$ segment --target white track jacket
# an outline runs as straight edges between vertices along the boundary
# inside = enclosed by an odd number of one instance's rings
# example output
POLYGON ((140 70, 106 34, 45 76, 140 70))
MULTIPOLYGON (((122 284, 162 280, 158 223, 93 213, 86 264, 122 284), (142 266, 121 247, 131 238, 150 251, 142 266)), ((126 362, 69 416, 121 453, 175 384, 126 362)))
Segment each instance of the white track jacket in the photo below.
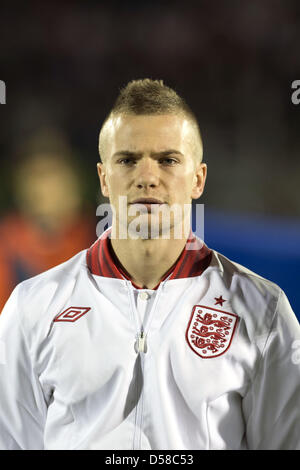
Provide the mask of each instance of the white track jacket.
POLYGON ((135 287, 112 253, 107 230, 92 246, 60 265, 21 283, 14 289, 0 317, 0 449, 108 449, 112 450, 281 449, 300 449, 300 326, 284 293, 278 286, 208 248, 196 238, 197 250, 184 250, 178 261, 154 290, 142 289, 135 287))

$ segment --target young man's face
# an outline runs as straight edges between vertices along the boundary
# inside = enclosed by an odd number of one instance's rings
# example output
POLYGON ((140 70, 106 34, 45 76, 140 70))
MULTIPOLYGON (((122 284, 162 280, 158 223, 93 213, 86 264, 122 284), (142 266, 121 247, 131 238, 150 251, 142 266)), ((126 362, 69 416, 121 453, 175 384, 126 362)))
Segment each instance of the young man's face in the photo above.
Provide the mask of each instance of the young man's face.
POLYGON ((182 223, 179 216, 178 208, 182 209, 182 215, 187 213, 183 210, 189 208, 192 199, 198 199, 203 192, 206 175, 206 165, 201 162, 202 155, 198 154, 203 150, 197 140, 197 136, 190 122, 184 117, 173 115, 133 115, 129 116, 119 116, 108 122, 105 133, 105 151, 102 164, 98 163, 98 171, 103 195, 108 197, 115 211, 115 219, 113 223, 129 224, 138 216, 143 225, 158 222, 161 231, 162 220, 167 220, 165 210, 171 210, 171 230, 174 225, 182 223), (126 196, 127 213, 120 208, 119 196, 126 196), (146 212, 141 215, 139 204, 143 204, 146 212), (172 209, 176 207, 176 216, 172 209), (164 213, 162 217, 158 212, 164 213))

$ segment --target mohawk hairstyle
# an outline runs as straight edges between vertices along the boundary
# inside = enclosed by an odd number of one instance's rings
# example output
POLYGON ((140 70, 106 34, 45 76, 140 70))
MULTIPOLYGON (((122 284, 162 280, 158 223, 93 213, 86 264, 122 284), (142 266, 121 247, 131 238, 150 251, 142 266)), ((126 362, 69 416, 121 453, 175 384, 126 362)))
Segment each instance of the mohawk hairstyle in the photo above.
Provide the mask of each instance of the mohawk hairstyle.
POLYGON ((181 110, 187 112, 191 112, 184 100, 172 89, 165 85, 162 80, 141 79, 143 80, 134 80, 128 83, 121 91, 112 109, 112 113, 121 114, 135 114, 139 115, 146 114, 163 114, 167 112, 177 111, 181 110))
POLYGON ((175 90, 165 85, 162 80, 153 80, 145 77, 145 79, 133 80, 128 83, 120 92, 109 114, 106 118, 101 129, 99 139, 99 146, 100 158, 104 151, 103 136, 103 130, 107 121, 117 115, 152 115, 175 114, 184 116, 189 119, 195 129, 202 147, 202 141, 199 126, 196 117, 184 99, 177 94, 175 90))

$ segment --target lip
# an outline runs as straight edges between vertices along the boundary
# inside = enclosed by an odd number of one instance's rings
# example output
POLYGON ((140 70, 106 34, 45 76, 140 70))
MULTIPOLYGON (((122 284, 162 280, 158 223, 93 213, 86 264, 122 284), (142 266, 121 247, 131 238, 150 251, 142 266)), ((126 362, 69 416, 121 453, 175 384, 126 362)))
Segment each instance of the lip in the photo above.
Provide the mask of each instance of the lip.
POLYGON ((158 199, 154 198, 139 198, 129 203, 132 204, 146 204, 144 205, 151 204, 164 204, 164 202, 158 199))

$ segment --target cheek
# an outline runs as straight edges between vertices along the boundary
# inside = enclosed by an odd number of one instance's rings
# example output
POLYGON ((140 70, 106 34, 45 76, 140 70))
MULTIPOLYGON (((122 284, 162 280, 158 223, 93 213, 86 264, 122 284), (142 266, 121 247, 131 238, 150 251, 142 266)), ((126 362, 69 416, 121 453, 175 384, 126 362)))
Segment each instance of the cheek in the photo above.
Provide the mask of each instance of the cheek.
POLYGON ((106 182, 107 190, 109 194, 109 198, 112 200, 117 200, 118 196, 126 194, 126 181, 124 177, 116 172, 115 171, 113 175, 112 175, 108 173, 107 176, 106 182))
POLYGON ((190 199, 192 191, 193 183, 193 175, 192 173, 188 173, 186 174, 178 175, 178 177, 173 180, 172 185, 173 193, 175 198, 179 201, 190 199))

